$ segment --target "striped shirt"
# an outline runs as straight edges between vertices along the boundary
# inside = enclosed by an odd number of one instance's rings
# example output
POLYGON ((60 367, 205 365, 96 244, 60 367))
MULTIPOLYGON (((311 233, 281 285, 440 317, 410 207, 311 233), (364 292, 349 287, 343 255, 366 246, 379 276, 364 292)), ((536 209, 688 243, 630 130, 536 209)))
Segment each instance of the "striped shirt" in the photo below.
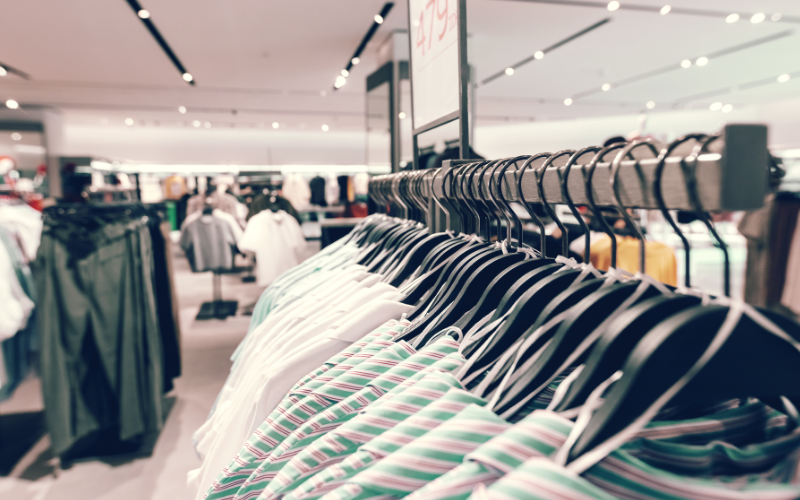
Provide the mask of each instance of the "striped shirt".
POLYGON ((359 417, 360 421, 343 430, 342 436, 354 443, 354 447, 364 442, 356 452, 350 454, 340 462, 326 467, 306 481, 284 498, 288 500, 306 500, 319 498, 336 490, 361 471, 378 462, 395 451, 445 422, 471 404, 484 405, 486 401, 461 389, 460 382, 449 374, 431 373, 376 408, 371 408, 359 417))
POLYGON ((336 379, 327 386, 335 385, 340 401, 307 421, 276 447, 270 455, 264 459, 258 467, 240 487, 234 498, 245 500, 258 497, 281 469, 295 456, 317 439, 355 417, 357 413, 401 382, 452 353, 457 352, 460 344, 448 336, 444 336, 429 346, 415 353, 413 348, 403 341, 395 345, 403 347, 407 353, 406 360, 393 366, 370 364, 369 371, 362 364, 357 371, 359 375, 369 372, 367 376, 358 379, 345 375, 346 380, 336 379))

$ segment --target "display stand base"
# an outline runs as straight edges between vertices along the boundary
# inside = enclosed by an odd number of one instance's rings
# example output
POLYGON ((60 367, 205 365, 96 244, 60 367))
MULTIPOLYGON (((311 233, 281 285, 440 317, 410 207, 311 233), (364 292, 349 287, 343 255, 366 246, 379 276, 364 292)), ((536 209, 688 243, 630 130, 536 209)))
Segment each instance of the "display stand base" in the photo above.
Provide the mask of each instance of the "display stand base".
POLYGON ((230 316, 235 316, 238 308, 238 301, 221 301, 204 302, 201 306, 200 310, 196 316, 196 320, 224 319, 230 316))

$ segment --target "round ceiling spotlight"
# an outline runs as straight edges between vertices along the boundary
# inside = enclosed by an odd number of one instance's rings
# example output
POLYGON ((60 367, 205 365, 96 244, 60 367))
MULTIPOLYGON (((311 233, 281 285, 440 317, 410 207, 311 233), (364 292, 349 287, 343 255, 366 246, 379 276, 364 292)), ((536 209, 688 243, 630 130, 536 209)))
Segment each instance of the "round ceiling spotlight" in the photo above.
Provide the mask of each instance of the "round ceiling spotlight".
POLYGON ((651 110, 655 108, 656 107, 656 103, 653 101, 648 101, 646 104, 647 109, 651 109, 651 110))
POLYGON ((788 82, 791 78, 791 75, 787 73, 788 74, 783 74, 779 76, 778 75, 777 81, 780 83, 784 83, 788 82))
POLYGON ((358 65, 360 62, 360 58, 358 57, 354 57, 351 59, 351 63, 354 65, 358 65))
POLYGON ((281 125, 277 122, 273 122, 272 124, 272 128, 274 129, 278 129, 280 126, 281 125))
POLYGON ((612 84, 606 83, 601 86, 601 90, 605 92, 610 90, 611 89, 611 85, 612 84))
POLYGON ((731 104, 725 104, 721 109, 722 113, 728 113, 732 111, 733 109, 733 105, 731 104))
POLYGON ((737 13, 732 13, 727 16, 725 20, 726 20, 726 23, 733 24, 731 23, 735 23, 740 20, 740 15, 737 13))
POLYGON ((0 66, 0 77, 8 76, 7 75, 8 73, 6 69, 2 66, 0 66))
POLYGON ((659 10, 660 15, 667 15, 671 10, 671 6, 669 5, 665 5, 659 10))
POLYGON ((14 141, 19 141, 22 139, 22 135, 21 134, 17 132, 13 132, 11 135, 11 139, 14 141))
POLYGON ((564 105, 567 106, 569 106, 573 104, 573 99, 571 98, 566 98, 564 101, 564 105))
POLYGON ((716 103, 712 103, 709 108, 712 111, 718 111, 722 109, 723 105, 721 102, 714 102, 716 103))
POLYGON ((619 9, 620 7, 620 2, 615 0, 608 3, 607 8, 610 11, 615 11, 619 9))
POLYGON ((126 118, 124 122, 127 126, 133 126, 134 124, 134 120, 131 118, 126 118))
POLYGON ((6 104, 7 108, 12 109, 17 109, 19 108, 19 104, 16 100, 12 99, 8 99, 6 102, 6 104))
POLYGON ((543 59, 545 55, 543 51, 538 51, 534 53, 534 58, 538 60, 539 60, 543 59))
POLYGON ((148 10, 142 9, 138 11, 138 17, 140 17, 142 19, 148 19, 150 18, 150 14, 148 10))
POLYGON ((190 73, 186 72, 187 73, 183 73, 182 78, 187 82, 191 82, 193 81, 193 77, 190 73))
POLYGON ((405 119, 407 115, 406 114, 406 113, 402 111, 398 114, 398 118, 401 120, 405 119))
POLYGON ((346 69, 342 69, 341 72, 341 76, 346 77, 350 76, 349 75, 349 71, 346 69))
POLYGON ((202 124, 199 120, 194 120, 192 123, 195 128, 199 128, 202 124))
POLYGON ((707 57, 704 56, 700 56, 695 62, 696 65, 702 67, 706 66, 708 64, 709 60, 707 57))
POLYGON ((321 130, 324 132, 328 132, 329 130, 329 126, 327 124, 323 124, 321 127, 321 130))
POLYGON ((384 19, 381 15, 377 14, 374 17, 374 19, 375 23, 380 24, 384 23, 384 19))
POLYGON ((514 75, 515 71, 514 68, 513 68, 510 67, 505 69, 505 74, 509 76, 510 76, 514 75))
POLYGON ((766 15, 763 13, 755 13, 751 18, 751 23, 756 24, 758 24, 762 22, 766 19, 766 15))
POLYGON ((186 107, 180 105, 178 109, 181 114, 186 114, 187 110, 186 107))
POLYGON ((687 69, 691 67, 692 65, 692 61, 687 59, 686 59, 681 62, 681 67, 685 69, 687 69))

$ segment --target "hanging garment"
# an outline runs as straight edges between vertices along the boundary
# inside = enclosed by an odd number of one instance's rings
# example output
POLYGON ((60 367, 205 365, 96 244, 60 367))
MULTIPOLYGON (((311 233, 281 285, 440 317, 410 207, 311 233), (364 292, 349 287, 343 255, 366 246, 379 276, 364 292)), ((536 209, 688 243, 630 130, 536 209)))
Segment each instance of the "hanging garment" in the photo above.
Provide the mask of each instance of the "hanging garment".
POLYGON ((229 223, 212 215, 204 215, 185 225, 181 232, 180 245, 184 251, 190 263, 193 272, 218 271, 229 270, 233 268, 234 254, 237 253, 236 239, 229 223))
MULTIPOLYGON (((659 281, 668 285, 677 286, 677 262, 674 250, 670 247, 659 242, 651 241, 645 241, 645 273, 659 281)), ((639 272, 639 241, 633 237, 617 237, 617 268, 633 273, 639 272)), ((591 262, 598 270, 607 271, 611 265, 611 240, 604 234, 603 237, 592 243, 590 249, 590 256, 591 262)))
POLYGON ((18 242, 18 243, 26 262, 31 262, 35 260, 43 229, 42 214, 24 203, 5 203, 0 200, 0 226, 6 227, 18 242))
POLYGON ((253 251, 256 255, 256 271, 259 286, 267 286, 276 278, 299 263, 298 254, 305 248, 306 243, 300 227, 296 220, 283 211, 275 213, 270 210, 264 210, 250 219, 243 235, 239 241, 239 248, 244 251, 253 251))
POLYGON ((216 191, 210 195, 200 194, 191 197, 187 203, 187 216, 197 212, 202 212, 208 202, 214 208, 219 209, 229 214, 235 218, 237 217, 237 210, 238 200, 232 195, 216 191))
POLYGON ((328 205, 335 205, 339 204, 340 200, 340 186, 337 177, 330 174, 327 178, 325 188, 325 197, 328 205))
POLYGON ((258 194, 254 199, 250 205, 247 221, 255 215, 265 210, 269 209, 275 211, 283 211, 289 214, 300 224, 302 224, 302 219, 297 211, 287 199, 279 195, 272 193, 266 194, 258 194))
MULTIPOLYGON (((794 279, 786 279, 781 300, 782 305, 794 312, 796 315, 800 315, 800 280, 794 279)), ((788 261, 786 268, 786 277, 793 277, 800 276, 800 223, 795 228, 792 239, 790 244, 788 261)))
POLYGON ((187 192, 186 180, 182 176, 176 175, 168 176, 164 181, 164 186, 165 198, 171 200, 180 200, 187 192))
POLYGON ((281 191, 283 195, 294 207, 303 208, 309 205, 312 193, 306 180, 299 174, 288 174, 283 180, 282 189, 281 191))
POLYGON ((14 259, 10 252, 17 249, 7 248, 4 241, 0 241, 0 304, 2 304, 2 314, 0 314, 0 342, 10 338, 27 326, 28 320, 34 308, 34 303, 25 292, 18 278, 14 263, 14 259))
POLYGON ((326 192, 326 182, 324 178, 316 175, 310 182, 309 185, 311 193, 310 202, 313 205, 324 207, 328 206, 325 194, 326 192))
MULTIPOLYGON (((218 209, 213 209, 211 215, 224 221, 229 225, 234 237, 235 242, 237 243, 242 239, 244 232, 237 219, 231 215, 218 209)), ((200 218, 204 214, 201 212, 195 212, 186 217, 182 226, 181 227, 181 231, 187 225, 200 218)))

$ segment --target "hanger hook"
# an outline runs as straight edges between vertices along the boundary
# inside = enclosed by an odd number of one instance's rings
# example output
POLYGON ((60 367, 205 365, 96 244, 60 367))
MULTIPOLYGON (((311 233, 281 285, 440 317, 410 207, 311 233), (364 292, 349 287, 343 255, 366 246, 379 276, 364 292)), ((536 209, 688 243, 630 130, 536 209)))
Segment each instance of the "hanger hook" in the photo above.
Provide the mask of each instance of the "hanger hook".
POLYGON ((586 195, 589 207, 605 234, 610 238, 611 246, 611 267, 616 267, 617 261, 617 246, 616 237, 611 226, 607 222, 601 211, 596 204, 594 199, 593 178, 597 166, 599 162, 603 161, 607 153, 625 147, 627 143, 615 143, 604 147, 598 151, 587 166, 585 182, 586 195))
POLYGON ((591 147, 583 148, 572 155, 565 166, 561 182, 561 187, 562 197, 570 209, 571 212, 578 222, 584 234, 585 241, 584 256, 584 262, 588 264, 590 261, 590 252, 591 238, 589 228, 585 221, 573 202, 569 192, 568 183, 570 172, 572 167, 581 157, 587 153, 595 153, 602 148, 595 145, 591 147))
POLYGON ((463 166, 459 169, 464 171, 461 174, 461 178, 458 183, 459 191, 463 199, 471 217, 471 233, 477 235, 481 228, 480 223, 481 216, 477 207, 477 205, 468 189, 466 193, 465 192, 464 182, 468 179, 468 174, 470 169, 478 166, 481 162, 462 165, 463 166))
POLYGON ((558 217, 556 213, 547 201, 543 183, 545 174, 547 169, 559 157, 575 154, 575 150, 562 150, 550 156, 543 164, 540 168, 534 171, 536 175, 538 192, 545 209, 561 231, 562 247, 562 254, 565 258, 569 256, 569 248, 568 229, 558 217))
POLYGON ((474 190, 474 175, 481 166, 487 163, 487 161, 481 161, 469 165, 466 170, 462 179, 462 186, 466 180, 466 195, 470 200, 473 207, 478 216, 477 223, 478 231, 482 232, 486 241, 490 241, 490 224, 488 212, 484 211, 486 206, 478 203, 474 190))
POLYGON ((547 258, 546 249, 546 242, 545 225, 536 214, 534 209, 525 198, 522 188, 522 183, 525 172, 532 163, 537 160, 549 157, 552 153, 539 153, 528 158, 522 166, 516 171, 518 174, 516 181, 517 185, 517 192, 520 200, 528 213, 539 228, 540 234, 540 252, 543 257, 547 258))
POLYGON ((502 222, 497 213, 501 211, 492 197, 491 189, 492 179, 491 175, 488 184, 486 181, 486 173, 488 169, 498 164, 501 160, 496 160, 485 163, 487 164, 480 169, 478 186, 478 190, 482 204, 486 207, 489 218, 489 232, 491 232, 491 222, 496 222, 497 228, 497 242, 501 241, 502 237, 502 222), (485 186, 489 196, 487 197, 484 193, 484 188, 485 186))
POLYGON ((507 227, 506 234, 507 245, 509 250, 516 251, 523 245, 522 224, 518 217, 505 198, 502 191, 502 185, 505 176, 505 172, 511 164, 514 164, 521 159, 527 158, 527 156, 520 156, 513 158, 508 158, 498 162, 491 174, 491 178, 494 182, 496 170, 500 169, 496 178, 495 190, 502 203, 499 202, 491 190, 489 192, 495 203, 506 218, 507 227), (517 247, 514 247, 512 231, 515 226, 517 230, 517 247), (505 208, 505 210, 500 207, 501 203, 505 208))
POLYGON ((676 139, 661 151, 654 173, 653 188, 653 194, 656 202, 662 215, 667 222, 680 239, 684 248, 684 266, 685 270, 684 279, 684 286, 691 289, 690 266, 690 243, 677 224, 671 215, 667 206, 663 199, 662 182, 662 177, 667 158, 680 146, 685 143, 692 140, 699 141, 703 141, 708 136, 705 134, 688 134, 676 139))
MULTIPOLYGON (((639 242, 639 266, 641 274, 646 274, 645 268, 646 244, 644 235, 640 228, 630 216, 622 203, 619 190, 618 175, 621 164, 625 156, 632 156, 632 151, 639 147, 645 146, 652 152, 655 157, 658 157, 659 151, 650 138, 640 140, 636 140, 626 145, 616 156, 612 162, 610 180, 609 180, 612 190, 613 198, 617 205, 618 210, 627 224, 635 234, 639 242)), ((639 162, 634 159, 635 164, 635 168, 640 169, 639 162)), ((646 196, 647 190, 642 189, 643 196, 646 196)))

